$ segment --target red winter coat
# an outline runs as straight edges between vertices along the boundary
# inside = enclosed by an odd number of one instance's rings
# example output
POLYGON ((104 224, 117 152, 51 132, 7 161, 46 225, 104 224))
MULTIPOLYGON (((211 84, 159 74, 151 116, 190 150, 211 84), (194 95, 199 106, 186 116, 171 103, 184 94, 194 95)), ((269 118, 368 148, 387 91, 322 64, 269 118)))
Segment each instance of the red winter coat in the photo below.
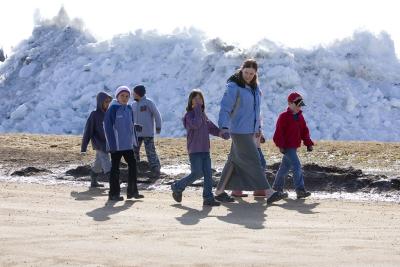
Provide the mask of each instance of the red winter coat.
POLYGON ((310 146, 315 145, 310 138, 309 131, 301 111, 298 114, 298 118, 296 121, 293 113, 288 107, 287 111, 280 114, 276 125, 276 129, 273 138, 273 140, 277 147, 286 149, 289 148, 297 148, 301 146, 301 141, 302 139, 305 146, 310 146))

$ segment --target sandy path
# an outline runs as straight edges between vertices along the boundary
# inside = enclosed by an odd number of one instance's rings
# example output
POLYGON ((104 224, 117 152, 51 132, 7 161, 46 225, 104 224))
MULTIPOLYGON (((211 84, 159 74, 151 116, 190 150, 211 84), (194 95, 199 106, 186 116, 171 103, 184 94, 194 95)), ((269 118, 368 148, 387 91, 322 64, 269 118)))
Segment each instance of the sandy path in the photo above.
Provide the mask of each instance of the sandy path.
POLYGON ((114 205, 106 202, 106 190, 90 191, 86 188, 62 185, 52 186, 0 182, 0 266, 163 266, 168 265, 185 266, 189 265, 204 266, 386 266, 400 266, 400 205, 391 203, 364 203, 310 199, 304 202, 295 200, 282 201, 267 207, 264 201, 256 201, 251 197, 242 202, 211 209, 202 209, 200 193, 191 191, 184 195, 183 205, 175 205, 168 192, 146 191, 144 200, 119 202, 114 205))

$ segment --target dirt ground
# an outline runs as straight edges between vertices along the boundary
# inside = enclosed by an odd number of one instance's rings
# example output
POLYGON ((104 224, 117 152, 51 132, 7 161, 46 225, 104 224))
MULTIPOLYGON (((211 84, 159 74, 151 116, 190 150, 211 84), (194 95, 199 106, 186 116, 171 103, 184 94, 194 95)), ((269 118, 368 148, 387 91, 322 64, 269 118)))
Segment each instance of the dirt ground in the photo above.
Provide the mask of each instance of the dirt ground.
MULTIPOLYGON (((81 136, 53 135, 11 134, 1 134, 0 139, 0 164, 4 173, 23 167, 29 166, 45 168, 55 168, 73 164, 88 164, 92 161, 94 153, 90 146, 86 156, 80 156, 81 136)), ((317 141, 313 152, 307 153, 303 147, 298 151, 303 164, 314 163, 323 166, 353 167, 364 171, 395 176, 400 173, 400 143, 362 142, 317 141)), ((188 164, 188 156, 186 150, 186 138, 156 138, 156 145, 162 165, 181 164, 188 164)), ((230 141, 219 139, 212 139, 211 148, 211 155, 214 166, 223 166, 230 148, 230 141)), ((271 142, 270 140, 261 146, 269 165, 281 161, 281 155, 271 142)), ((143 153, 140 157, 145 158, 143 153)), ((144 149, 140 152, 144 153, 144 149)))
MULTIPOLYGON (((330 200, 313 197, 306 200, 296 200, 292 194, 289 199, 280 201, 272 205, 267 205, 265 199, 250 197, 239 199, 235 202, 211 209, 202 207, 201 191, 185 190, 182 204, 175 203, 168 191, 141 190, 145 198, 137 201, 107 202, 107 189, 89 189, 82 185, 51 185, 20 183, 0 179, 0 266, 323 266, 400 266, 400 204, 391 202, 330 200)), ((7 175, 16 170, 26 167, 53 169, 74 165, 89 164, 93 157, 92 149, 87 156, 80 156, 80 136, 47 136, 20 134, 13 135, 0 135, 0 163, 2 175, 7 175)), ((323 166, 353 167, 379 174, 399 176, 400 164, 400 143, 352 142, 330 142, 320 141, 312 153, 306 153, 303 148, 300 153, 303 164, 314 163, 323 166)), ((184 138, 174 139, 160 138, 155 142, 163 165, 188 163, 184 138)), ((214 139, 212 143, 212 156, 214 165, 223 166, 231 143, 214 139)), ((279 162, 281 156, 269 141, 262 147, 269 164, 279 162)))
POLYGON ((168 192, 144 191, 145 198, 137 201, 106 203, 106 191, 60 185, 54 186, 0 182, 0 266, 7 266, 400 266, 400 227, 399 204, 381 203, 367 203, 310 199, 303 201, 291 199, 267 206, 265 201, 249 197, 237 202, 214 208, 202 208, 200 192, 186 192, 182 204, 175 204, 168 192))

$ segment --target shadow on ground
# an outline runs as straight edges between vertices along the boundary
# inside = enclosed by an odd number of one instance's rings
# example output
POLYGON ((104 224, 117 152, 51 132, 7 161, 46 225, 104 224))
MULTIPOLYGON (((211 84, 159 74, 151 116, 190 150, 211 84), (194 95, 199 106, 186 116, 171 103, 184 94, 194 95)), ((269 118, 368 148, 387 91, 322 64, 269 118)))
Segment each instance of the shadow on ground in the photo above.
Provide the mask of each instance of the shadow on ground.
POLYGON ((103 207, 97 208, 92 211, 86 213, 88 216, 93 218, 93 220, 98 221, 106 221, 111 219, 111 216, 118 213, 128 209, 135 203, 137 202, 141 202, 142 201, 134 200, 128 200, 121 202, 111 201, 107 201, 103 207), (120 206, 117 206, 116 207, 117 203, 124 203, 120 206))

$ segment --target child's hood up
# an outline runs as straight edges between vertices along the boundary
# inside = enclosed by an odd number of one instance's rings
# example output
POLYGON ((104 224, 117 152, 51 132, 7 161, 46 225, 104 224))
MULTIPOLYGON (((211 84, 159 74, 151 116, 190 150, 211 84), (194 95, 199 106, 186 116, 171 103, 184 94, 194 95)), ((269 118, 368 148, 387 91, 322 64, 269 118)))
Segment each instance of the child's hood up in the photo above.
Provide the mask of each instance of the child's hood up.
POLYGON ((97 103, 97 110, 102 110, 102 106, 104 101, 108 98, 112 99, 112 97, 108 94, 104 92, 99 92, 96 97, 97 103))

